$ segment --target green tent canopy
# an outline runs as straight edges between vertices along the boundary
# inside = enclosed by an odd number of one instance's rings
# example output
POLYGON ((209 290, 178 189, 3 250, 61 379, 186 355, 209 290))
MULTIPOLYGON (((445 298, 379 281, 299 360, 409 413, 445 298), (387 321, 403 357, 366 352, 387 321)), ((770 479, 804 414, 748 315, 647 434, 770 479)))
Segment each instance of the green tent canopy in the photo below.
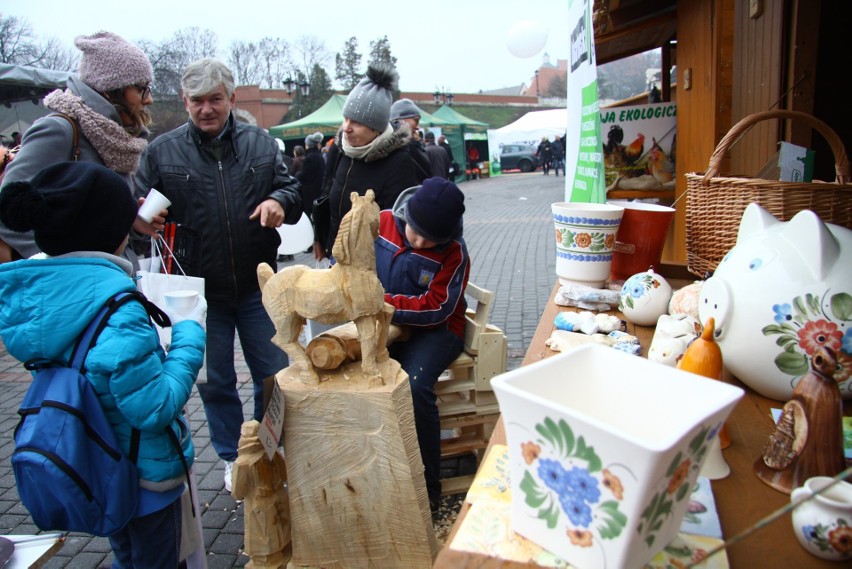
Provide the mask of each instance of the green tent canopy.
POLYGON ((464 170, 467 164, 467 144, 475 144, 478 148, 481 160, 486 160, 489 155, 487 143, 487 134, 488 124, 465 116, 458 112, 448 105, 443 105, 432 115, 453 124, 445 133, 450 144, 455 161, 460 165, 460 171, 455 181, 465 180, 464 170))
POLYGON ((335 94, 324 104, 314 112, 293 122, 278 125, 268 128, 271 136, 287 141, 289 139, 302 139, 315 132, 320 132, 325 136, 332 136, 336 134, 343 122, 342 109, 347 96, 335 94))

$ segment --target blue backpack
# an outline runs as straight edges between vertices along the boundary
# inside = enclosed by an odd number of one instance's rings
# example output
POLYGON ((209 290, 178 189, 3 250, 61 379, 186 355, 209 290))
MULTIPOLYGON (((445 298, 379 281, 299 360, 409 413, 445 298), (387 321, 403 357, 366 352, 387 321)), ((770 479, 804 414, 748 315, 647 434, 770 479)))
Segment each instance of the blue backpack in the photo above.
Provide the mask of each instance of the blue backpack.
POLYGON ((68 365, 46 360, 29 360, 24 367, 36 373, 18 412, 21 418, 14 434, 15 448, 11 458, 18 491, 22 502, 39 528, 45 530, 79 531, 100 536, 109 536, 122 529, 132 518, 138 503, 138 473, 136 465, 140 434, 135 428, 132 433, 130 456, 124 456, 95 391, 85 375, 84 360, 110 316, 123 304, 134 299, 140 300, 150 313, 150 303, 137 292, 118 293, 103 306, 76 343, 68 365))

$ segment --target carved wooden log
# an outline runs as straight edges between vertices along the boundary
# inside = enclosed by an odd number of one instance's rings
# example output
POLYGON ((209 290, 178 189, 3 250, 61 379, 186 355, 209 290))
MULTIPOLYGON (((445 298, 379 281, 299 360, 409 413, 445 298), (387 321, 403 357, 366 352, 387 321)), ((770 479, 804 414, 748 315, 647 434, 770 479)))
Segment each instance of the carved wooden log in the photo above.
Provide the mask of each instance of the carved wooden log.
MULTIPOLYGON (((361 345, 356 326, 352 321, 318 334, 307 345, 305 351, 315 368, 325 370, 332 370, 336 369, 345 362, 359 361, 361 357, 361 345)), ((402 336, 403 329, 395 325, 390 325, 386 342, 387 346, 402 336)))
POLYGON ((282 569, 290 559, 290 526, 289 501, 285 485, 287 479, 284 459, 277 451, 270 461, 258 437, 259 421, 252 420, 243 423, 239 442, 238 457, 234 464, 232 474, 233 486, 232 495, 239 500, 244 500, 244 532, 245 552, 252 560, 245 566, 249 569, 282 569))
POLYGON ((388 568, 393 567, 430 567, 438 551, 433 529, 414 422, 408 376, 394 359, 378 364, 385 385, 373 386, 358 363, 351 363, 334 372, 323 372, 319 385, 309 385, 300 381, 298 369, 286 368, 276 377, 285 399, 284 445, 287 455, 291 515, 293 566, 313 566, 331 569, 354 567, 388 568))

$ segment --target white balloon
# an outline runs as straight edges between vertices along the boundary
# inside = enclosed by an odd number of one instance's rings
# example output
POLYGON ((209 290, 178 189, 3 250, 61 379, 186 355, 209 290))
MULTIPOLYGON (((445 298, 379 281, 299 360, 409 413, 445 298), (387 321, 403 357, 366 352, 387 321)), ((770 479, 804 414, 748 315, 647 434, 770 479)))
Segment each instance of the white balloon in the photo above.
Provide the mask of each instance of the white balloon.
POLYGON ((510 52, 517 57, 522 58, 528 58, 533 56, 540 52, 545 45, 548 35, 548 30, 540 23, 536 21, 525 20, 517 23, 508 31, 507 38, 507 46, 510 52))

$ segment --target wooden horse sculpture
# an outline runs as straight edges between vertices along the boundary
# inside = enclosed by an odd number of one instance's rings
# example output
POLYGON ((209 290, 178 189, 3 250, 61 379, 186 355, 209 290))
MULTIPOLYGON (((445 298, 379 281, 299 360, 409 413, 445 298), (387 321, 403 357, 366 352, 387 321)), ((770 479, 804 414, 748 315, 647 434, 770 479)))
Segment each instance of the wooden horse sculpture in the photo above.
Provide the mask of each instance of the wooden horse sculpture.
POLYGON ((268 264, 262 263, 257 269, 263 304, 277 329, 272 341, 286 352, 292 364, 299 367, 301 380, 306 383, 319 384, 320 378, 297 339, 307 318, 331 325, 352 319, 356 325, 361 345, 362 369, 373 383, 381 378, 376 362, 387 361, 386 337, 392 312, 385 309, 383 288, 376 274, 374 240, 378 234, 379 210, 373 190, 367 190, 366 195, 351 194, 352 208, 343 218, 332 250, 336 263, 329 269, 312 269, 304 265, 290 266, 275 274, 268 264))

